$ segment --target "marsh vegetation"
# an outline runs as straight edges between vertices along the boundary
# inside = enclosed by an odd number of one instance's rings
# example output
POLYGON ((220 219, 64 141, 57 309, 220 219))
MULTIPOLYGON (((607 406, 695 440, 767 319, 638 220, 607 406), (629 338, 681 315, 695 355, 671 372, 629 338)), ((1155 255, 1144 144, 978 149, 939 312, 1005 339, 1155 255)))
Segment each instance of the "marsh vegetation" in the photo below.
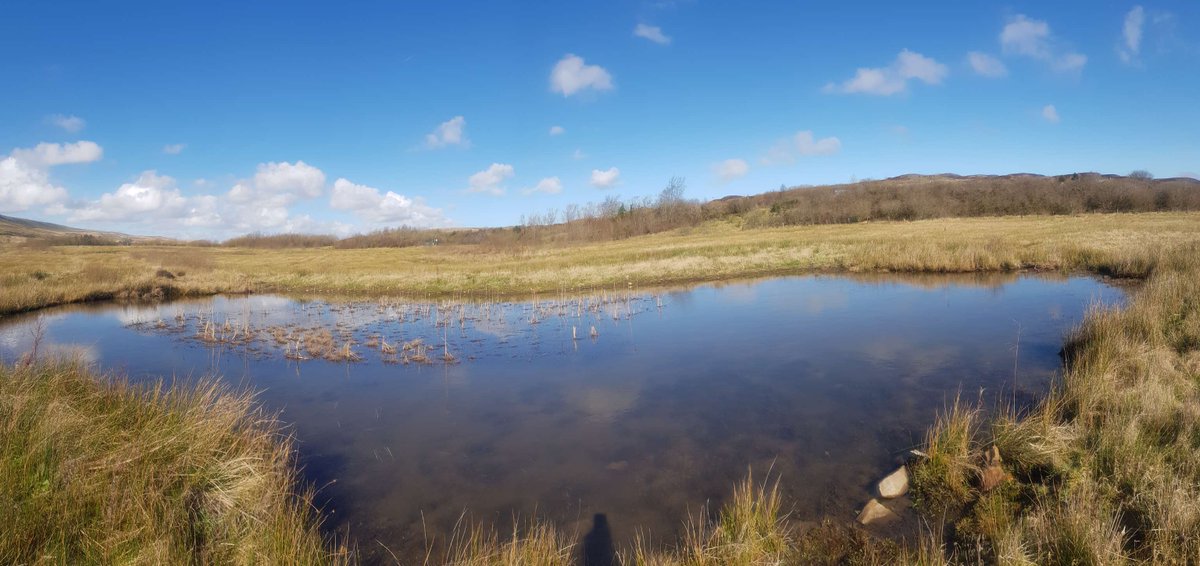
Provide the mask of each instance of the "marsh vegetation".
MULTIPOLYGON (((1200 236, 1195 189, 1188 181, 1091 177, 990 179, 987 191, 968 190, 961 179, 899 179, 693 203, 670 195, 605 211, 553 212, 507 230, 379 233, 348 240, 250 237, 227 245, 106 245, 88 240, 47 242, 0 248, 0 311, 6 315, 62 304, 113 299, 149 305, 156 315, 121 322, 201 349, 212 369, 260 355, 277 357, 287 371, 271 372, 258 399, 210 381, 158 385, 144 376, 173 374, 182 351, 166 348, 160 357, 135 344, 147 365, 128 382, 92 374, 79 365, 11 360, 0 375, 4 477, 0 556, 20 561, 194 560, 251 563, 284 555, 299 563, 334 563, 391 556, 385 544, 352 547, 321 532, 314 509, 365 486, 326 485, 340 465, 323 453, 306 460, 264 406, 287 407, 282 416, 303 437, 312 416, 363 430, 399 427, 380 407, 330 419, 328 409, 279 402, 283 379, 352 363, 418 372, 433 363, 443 379, 418 386, 446 394, 454 383, 469 381, 474 356, 487 356, 495 379, 477 393, 497 398, 497 384, 518 379, 497 360, 574 352, 613 371, 614 346, 629 345, 641 324, 587 303, 544 298, 644 292, 636 311, 663 310, 660 286, 754 276, 808 273, 1082 272, 1142 280, 1126 307, 1096 306, 1066 340, 1061 378, 1022 384, 989 381, 994 396, 978 402, 962 373, 939 385, 938 408, 925 408, 908 438, 884 435, 887 457, 862 464, 861 485, 893 464, 889 451, 918 447, 925 456, 912 464, 912 499, 923 527, 896 542, 824 517, 848 509, 796 497, 794 477, 811 477, 734 451, 739 470, 678 491, 670 527, 639 535, 620 520, 613 552, 626 564, 906 563, 1188 563, 1200 555, 1199 454, 1200 236), (304 306, 334 322, 256 320, 249 313, 175 310, 163 300, 216 294, 266 292, 347 296, 357 307, 304 306), (517 319, 529 351, 489 353, 466 330, 517 319), (679 511, 680 503, 719 492, 723 503, 696 513, 679 511), (351 323, 353 310, 377 313, 383 308, 393 326, 351 323), (306 477, 324 487, 317 501, 296 470, 306 462, 306 477), (553 307, 496 307, 536 296, 553 307), (746 463, 775 476, 745 476, 746 463)), ((459 508, 446 537, 421 541, 428 564, 567 564, 579 558, 587 527, 534 511, 497 534, 495 517, 464 516, 459 508)), ((309 435, 313 445, 344 443, 390 478, 418 449, 395 451, 369 436, 354 443, 334 433, 309 435)), ((596 415, 628 417, 628 397, 587 391, 575 399, 596 415)), ((642 472, 629 455, 604 453, 599 477, 642 472)), ((753 387, 707 380, 704 386, 731 399, 753 387)), ((653 346, 655 356, 690 342, 677 330, 653 346)), ((755 349, 729 341, 719 351, 745 362, 755 349)), ((330 391, 302 379, 301 398, 320 398, 330 391)), ((451 414, 487 413, 474 397, 451 414)), ((349 532, 375 540, 372 530, 359 522, 349 532)), ((509 400, 535 399, 543 382, 509 400)), ((335 516, 362 516, 363 509, 349 506, 335 516)), ((709 406, 706 416, 732 414, 709 406)))
MULTIPOLYGON (((322 487, 317 500, 333 533, 351 532, 361 559, 370 562, 434 553, 437 564, 469 535, 502 546, 552 530, 564 541, 555 552, 578 553, 593 514, 605 513, 614 552, 668 558, 682 539, 689 550, 670 559, 734 552, 705 545, 770 544, 780 556, 821 555, 817 547, 837 536, 853 537, 842 548, 852 549, 874 536, 848 527, 872 482, 905 449, 917 445, 946 397, 961 389, 1012 392, 1014 319, 1023 326, 1019 395, 1025 406, 1046 390, 1057 366, 1061 335, 1092 300, 1120 301, 1120 292, 1089 278, 1007 275, 864 276, 779 278, 649 292, 623 291, 580 297, 541 296, 515 302, 292 299, 259 295, 136 305, 86 305, 14 317, 0 332, 0 358, 28 350, 39 316, 47 323, 42 355, 81 350, 99 367, 122 367, 137 384, 171 374, 186 382, 210 373, 259 392, 258 401, 293 427, 306 479, 322 487), (717 521, 749 464, 757 471, 755 489, 770 471, 778 521, 760 522, 744 534, 717 521), (294 337, 311 335, 319 356, 294 337)), ((917 540, 914 518, 886 532, 917 540)))

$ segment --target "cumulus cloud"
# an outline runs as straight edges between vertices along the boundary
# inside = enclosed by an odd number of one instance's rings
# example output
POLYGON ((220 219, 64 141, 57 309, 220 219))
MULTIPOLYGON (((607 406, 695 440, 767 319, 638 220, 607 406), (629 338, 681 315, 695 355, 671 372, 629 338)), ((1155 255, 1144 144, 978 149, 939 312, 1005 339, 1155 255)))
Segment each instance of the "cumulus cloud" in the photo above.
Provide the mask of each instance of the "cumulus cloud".
POLYGON ((606 189, 615 186, 619 180, 620 172, 617 167, 612 167, 606 170, 593 169, 590 176, 590 182, 592 186, 601 189, 606 189))
POLYGON ((64 130, 71 133, 77 133, 86 127, 86 121, 79 117, 72 115, 55 114, 47 117, 47 122, 64 130))
POLYGON ((440 148, 451 146, 469 147, 470 142, 465 133, 465 118, 462 116, 455 116, 449 120, 440 124, 435 130, 425 136, 425 145, 429 148, 440 148))
POLYGON ((534 187, 523 189, 521 193, 528 195, 536 193, 553 194, 561 193, 563 189, 563 184, 558 176, 542 178, 534 187))
POLYGON ((173 155, 177 155, 181 153, 185 148, 187 144, 180 143, 175 144, 168 144, 163 147, 162 152, 166 154, 173 155))
POLYGON ((646 39, 661 45, 666 45, 670 44, 672 40, 669 36, 665 35, 660 27, 639 23, 635 28, 633 32, 634 36, 646 39))
POLYGON ((575 160, 581 160, 586 158, 587 156, 580 148, 576 148, 572 154, 572 158, 575 160))
POLYGON ((469 176, 467 192, 476 193, 486 193, 498 196, 502 195, 507 191, 502 183, 516 174, 513 165, 497 163, 493 163, 486 169, 469 176))
POLYGON ((910 80, 917 80, 932 85, 940 84, 948 74, 947 67, 933 59, 904 48, 897 56, 894 62, 887 67, 877 68, 858 68, 855 76, 839 84, 829 83, 822 89, 828 93, 860 93, 885 96, 906 92, 910 80))
POLYGON ((271 162, 258 165, 256 173, 253 179, 253 187, 257 192, 265 194, 278 194, 290 195, 299 198, 314 198, 320 196, 324 191, 326 176, 321 170, 306 163, 299 159, 296 163, 280 162, 271 162))
POLYGON ((54 143, 40 143, 32 149, 16 149, 12 152, 11 156, 32 166, 41 167, 48 167, 65 164, 84 163, 96 161, 102 157, 103 149, 97 144, 90 141, 81 141, 73 143, 62 144, 54 143))
POLYGON ((49 175, 49 168, 60 165, 94 162, 101 158, 103 152, 100 146, 89 140, 65 144, 41 143, 32 148, 16 148, 7 156, 0 160, 0 212, 22 212, 35 207, 60 207, 69 197, 65 188, 53 184, 49 175))
POLYGON ((1117 50, 1119 56, 1122 61, 1128 63, 1134 62, 1139 54, 1145 22, 1145 12, 1142 6, 1136 5, 1125 15, 1122 32, 1123 45, 1119 46, 1117 50))
POLYGON ((0 212, 22 212, 38 206, 48 206, 57 204, 66 200, 68 196, 67 191, 62 187, 52 184, 45 169, 33 166, 14 157, 8 156, 0 160, 0 212))
POLYGON ((335 209, 352 212, 362 220, 377 225, 404 225, 414 227, 440 227, 448 224, 441 210, 428 206, 420 198, 410 198, 392 191, 385 192, 373 187, 353 183, 345 178, 338 178, 334 183, 329 206, 335 209))
POLYGON ((310 218, 291 216, 290 207, 300 201, 316 198, 325 193, 326 174, 318 168, 299 160, 294 163, 284 162, 271 162, 259 164, 252 178, 239 181, 221 198, 218 214, 221 224, 237 232, 262 231, 293 231, 317 226, 310 218))
POLYGON ((991 78, 997 78, 1006 76, 1008 72, 1006 66, 998 59, 987 54, 980 52, 973 51, 968 53, 968 62, 975 73, 981 76, 991 78))
POLYGON ((1041 113, 1042 117, 1047 121, 1051 123, 1058 123, 1060 119, 1059 115, 1054 105, 1047 105, 1043 107, 1041 113))
POLYGON ((565 133, 565 128, 559 125, 555 125, 549 128, 549 136, 556 136, 561 135, 565 133))
POLYGON ((741 177, 747 174, 749 170, 749 165, 745 160, 736 158, 722 161, 713 165, 713 170, 717 177, 723 182, 727 182, 741 177))
POLYGON ((1087 57, 1065 47, 1059 39, 1053 35, 1047 22, 1030 18, 1024 15, 1017 15, 1004 26, 1000 35, 1001 49, 1006 53, 1029 57, 1044 62, 1053 70, 1060 72, 1080 72, 1087 61, 1087 57))
POLYGON ((549 79, 551 91, 560 93, 567 97, 586 90, 605 91, 613 89, 613 83, 612 78, 608 71, 597 65, 587 65, 582 57, 572 54, 567 54, 554 65, 549 79))
POLYGON ((795 162, 798 157, 807 156, 831 155, 840 151, 842 142, 836 137, 829 137, 817 139, 811 130, 798 131, 791 139, 780 140, 769 149, 766 155, 761 158, 760 162, 765 165, 771 165, 795 162))
POLYGON ((156 171, 150 170, 142 173, 135 182, 122 184, 115 192, 103 194, 97 201, 88 203, 72 212, 71 219, 75 221, 126 221, 151 215, 159 219, 183 217, 188 208, 188 203, 177 188, 175 180, 169 176, 158 175, 156 171))

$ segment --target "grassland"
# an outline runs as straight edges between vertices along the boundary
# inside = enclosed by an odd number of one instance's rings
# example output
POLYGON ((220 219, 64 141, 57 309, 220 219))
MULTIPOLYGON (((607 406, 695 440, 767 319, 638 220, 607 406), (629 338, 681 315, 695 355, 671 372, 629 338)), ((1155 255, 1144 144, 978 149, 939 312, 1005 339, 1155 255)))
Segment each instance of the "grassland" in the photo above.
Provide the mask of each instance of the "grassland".
POLYGON ((675 231, 608 242, 499 251, 470 245, 367 249, 247 249, 216 247, 150 246, 4 247, 0 252, 0 314, 88 300, 153 298, 248 292, 322 293, 424 297, 527 297, 538 294, 652 286, 815 271, 969 272, 1028 269, 1105 271, 1120 275, 1143 276, 1147 273, 1146 253, 1200 239, 1200 213, 1155 213, 955 219, 747 229, 737 221, 718 221, 675 231))
MULTIPOLYGON (((623 549, 623 564, 664 565, 828 563, 1103 564, 1200 562, 1200 349, 1200 215, 1193 213, 1132 214, 961 219, 748 229, 731 221, 607 243, 497 251, 468 246, 357 250, 309 249, 285 250, 167 247, 5 249, 0 252, 4 313, 87 299, 245 291, 492 296, 645 286, 816 270, 864 272, 957 272, 1032 269, 1084 271, 1145 279, 1123 311, 1093 311, 1067 344, 1067 371, 1053 392, 1029 412, 987 418, 969 406, 949 410, 929 431, 926 460, 913 469, 915 495, 931 531, 907 550, 872 541, 859 531, 829 524, 802 532, 789 523, 776 491, 752 482, 742 485, 716 517, 698 520, 674 550, 623 549), (981 486, 982 455, 998 446, 1009 481, 990 491, 981 486)), ((286 535, 313 561, 342 559, 313 536, 312 517, 284 494, 296 492, 287 447, 275 433, 264 433, 256 409, 243 397, 194 392, 141 393, 55 370, 6 369, 0 380, 4 459, 3 496, 18 501, 16 521, 0 516, 0 541, 0 552, 120 552, 72 555, 87 558, 176 556, 191 551, 187 541, 254 540, 236 546, 269 551, 286 535), (118 525, 138 524, 153 512, 158 535, 128 529, 76 538, 72 536, 104 509, 118 525), (233 442, 235 461, 204 469, 205 455, 220 451, 221 442, 233 442), (254 535, 255 513, 278 514, 269 535, 254 535), (188 427, 211 421, 219 423, 193 449, 188 427), (270 462, 262 473, 223 478, 250 461, 270 462), (167 430, 140 440, 120 432, 129 425, 167 430), (200 505, 179 505, 182 486, 195 486, 200 505), (125 493, 151 493, 138 505, 122 506, 125 493), (196 508, 203 510, 203 537, 194 538, 196 508), (187 470, 199 465, 207 473, 160 475, 162 470, 187 470), (257 431, 237 442, 219 440, 244 430, 257 431), (80 481, 76 492, 51 490, 69 481, 80 481), (126 479, 113 471, 135 466, 141 471, 126 479)), ((458 564, 570 564, 579 555, 574 538, 537 523, 503 538, 480 528, 457 538, 445 561, 458 564)), ((236 562, 255 562, 254 558, 212 554, 236 562)), ((234 552, 219 543, 200 552, 234 552)))

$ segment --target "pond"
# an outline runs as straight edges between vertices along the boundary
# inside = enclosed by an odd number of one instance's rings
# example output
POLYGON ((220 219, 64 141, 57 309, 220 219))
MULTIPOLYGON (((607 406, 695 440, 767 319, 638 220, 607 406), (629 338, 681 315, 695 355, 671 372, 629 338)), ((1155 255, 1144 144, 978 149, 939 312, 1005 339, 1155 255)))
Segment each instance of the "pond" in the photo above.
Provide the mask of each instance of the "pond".
POLYGON ((29 349, 38 319, 45 332, 40 350, 70 353, 132 378, 194 379, 210 375, 261 391, 260 400, 293 428, 307 479, 320 487, 330 529, 350 532, 368 560, 389 551, 421 557, 429 537, 445 537, 461 516, 507 529, 515 517, 549 519, 572 533, 586 533, 596 512, 605 514, 619 546, 640 532, 668 542, 680 532, 685 517, 718 506, 748 469, 778 477, 793 518, 811 520, 826 516, 850 520, 901 453, 917 445, 935 414, 958 395, 971 403, 1028 405, 1044 392, 1060 367, 1063 338, 1093 304, 1120 305, 1125 293, 1094 278, 1021 275, 904 276, 793 276, 665 291, 621 289, 584 297, 537 296, 523 302, 434 302, 342 300, 262 296, 222 297, 145 306, 111 304, 65 307, 0 322, 0 358, 10 361, 29 349))

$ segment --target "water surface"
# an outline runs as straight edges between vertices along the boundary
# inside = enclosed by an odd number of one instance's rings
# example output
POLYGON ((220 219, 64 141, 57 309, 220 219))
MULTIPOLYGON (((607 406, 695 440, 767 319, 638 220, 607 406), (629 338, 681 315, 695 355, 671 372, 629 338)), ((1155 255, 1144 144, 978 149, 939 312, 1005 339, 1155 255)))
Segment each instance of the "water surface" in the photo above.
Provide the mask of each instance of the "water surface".
MULTIPOLYGON (((547 518, 582 536, 596 513, 605 513, 619 545, 640 530, 664 541, 675 537, 686 514, 717 506, 750 467, 780 476, 786 500, 798 519, 851 518, 901 451, 917 445, 937 410, 958 395, 992 406, 999 399, 1028 403, 1044 392, 1059 368, 1062 338, 1092 303, 1119 304, 1124 294, 1094 279, 1002 276, 848 277, 808 276, 713 285, 668 292, 624 290, 581 299, 536 296, 523 303, 483 304, 302 300, 276 296, 223 297, 149 306, 106 305, 60 308, 41 313, 46 332, 41 351, 70 352, 136 379, 158 376, 192 379, 212 374, 262 391, 261 401, 294 427, 307 478, 321 487, 331 529, 349 529, 368 558, 381 556, 383 544, 396 553, 421 554, 427 537, 444 537, 463 514, 505 528, 515 516, 547 518), (363 358, 358 363, 287 359, 307 356, 298 336, 326 328, 336 342, 363 358), (418 363, 400 345, 421 337, 431 363, 418 363), (398 347, 394 356, 366 344, 380 341, 398 347)), ((0 355, 10 361, 29 348, 36 315, 6 318, 0 326, 0 355)))

